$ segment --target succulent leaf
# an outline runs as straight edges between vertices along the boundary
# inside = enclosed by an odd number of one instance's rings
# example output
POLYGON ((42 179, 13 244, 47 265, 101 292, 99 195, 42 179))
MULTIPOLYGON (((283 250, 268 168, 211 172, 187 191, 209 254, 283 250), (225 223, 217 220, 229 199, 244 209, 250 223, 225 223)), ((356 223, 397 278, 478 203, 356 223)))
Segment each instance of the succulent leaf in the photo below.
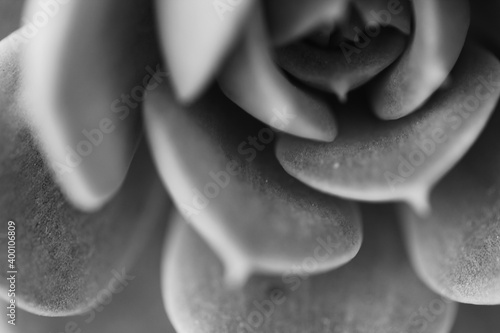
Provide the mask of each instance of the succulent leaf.
POLYGON ((269 272, 280 273, 301 261, 316 245, 316 237, 328 236, 336 249, 317 267, 317 271, 324 271, 346 263, 357 253, 362 238, 360 219, 356 204, 325 195, 313 190, 286 174, 274 156, 273 145, 274 132, 251 118, 225 97, 221 92, 214 88, 202 99, 188 108, 178 104, 165 84, 151 91, 147 96, 145 120, 148 136, 159 172, 176 205, 225 263, 227 279, 234 283, 243 282, 251 272, 269 272))

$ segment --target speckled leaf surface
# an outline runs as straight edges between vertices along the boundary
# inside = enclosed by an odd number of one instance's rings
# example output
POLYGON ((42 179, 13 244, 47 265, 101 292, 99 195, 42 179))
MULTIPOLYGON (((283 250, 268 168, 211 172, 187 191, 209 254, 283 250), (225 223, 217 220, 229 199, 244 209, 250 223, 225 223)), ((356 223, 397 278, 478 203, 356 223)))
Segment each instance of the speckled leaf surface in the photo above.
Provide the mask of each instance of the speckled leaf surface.
POLYGON ((376 115, 382 119, 397 119, 405 116, 420 108, 425 101, 445 83, 461 52, 466 39, 470 21, 469 1, 465 0, 426 0, 424 1, 411 1, 414 13, 414 29, 411 42, 403 56, 383 74, 376 84, 371 97, 371 101, 376 115))
POLYGON ((500 110, 498 107, 488 126, 471 150, 455 169, 440 182, 432 193, 430 203, 433 210, 428 217, 420 218, 404 208, 402 215, 406 229, 407 243, 416 271, 433 289, 459 302, 477 304, 500 304, 500 175, 500 147, 498 133, 500 129, 500 110))
POLYGON ((377 201, 400 200, 408 202, 421 213, 427 210, 427 196, 430 189, 466 152, 481 132, 494 109, 500 93, 500 63, 493 55, 478 47, 472 46, 465 49, 459 62, 451 75, 449 86, 438 93, 419 111, 407 117, 394 121, 380 121, 371 116, 368 107, 361 104, 347 104, 338 113, 340 133, 336 140, 330 144, 317 143, 284 135, 279 141, 277 147, 277 156, 285 170, 310 186, 325 192, 357 200, 377 201))
MULTIPOLYGON (((98 292, 114 276, 119 275, 132 263, 138 252, 145 244, 154 224, 164 222, 164 214, 168 204, 168 199, 151 165, 145 158, 132 165, 129 178, 115 198, 100 210, 91 214, 79 212, 67 202, 52 180, 48 170, 36 148, 28 130, 24 128, 13 130, 5 127, 3 110, 1 132, 9 131, 13 140, 9 143, 16 146, 8 155, 2 155, 0 163, 0 217, 3 227, 7 228, 7 221, 11 220, 16 223, 17 302, 20 307, 34 313, 49 316, 59 316, 84 312, 94 303, 98 292)), ((7 250, 0 255, 1 280, 0 289, 3 297, 7 295, 7 250)), ((6 249, 8 238, 0 238, 0 247, 6 249)), ((3 140, 2 147, 7 143, 3 140)))
POLYGON ((154 236, 150 237, 147 246, 139 252, 137 263, 126 272, 128 278, 117 282, 113 276, 104 287, 98 292, 98 302, 88 311, 80 315, 61 317, 45 317, 34 315, 23 310, 17 309, 16 326, 8 325, 5 320, 0 321, 0 332, 5 333, 58 333, 62 332, 71 333, 136 333, 140 332, 157 333, 175 333, 165 313, 162 297, 158 291, 161 287, 160 278, 161 255, 166 223, 161 223, 155 227, 154 236))
POLYGON ((314 253, 295 269, 280 276, 255 276, 241 289, 228 288, 223 281, 223 268, 217 257, 187 224, 178 218, 165 249, 166 256, 163 266, 164 296, 168 313, 175 328, 181 333, 223 332, 302 333, 333 332, 382 333, 418 332, 424 333, 444 333, 449 331, 455 315, 456 307, 454 303, 443 299, 429 290, 417 277, 408 263, 395 221, 394 214, 386 209, 367 208, 364 212, 365 227, 370 238, 365 240, 358 256, 346 266, 324 274, 310 276, 308 269, 314 266, 315 258, 314 253))
MULTIPOLYGON (((21 307, 38 314, 51 315, 62 315, 84 311, 93 301, 102 284, 111 278, 115 270, 121 274, 121 270, 129 265, 151 232, 154 224, 161 221, 168 199, 145 152, 138 155, 143 159, 132 166, 128 180, 113 200, 98 212, 88 214, 78 211, 67 201, 51 177, 51 173, 37 147, 36 138, 32 134, 30 122, 25 119, 27 105, 23 105, 22 80, 18 66, 18 54, 5 46, 5 41, 0 45, 1 55, 0 71, 4 73, 0 78, 0 221, 2 229, 6 231, 8 220, 16 222, 16 249, 17 253, 18 289, 16 296, 21 307)), ((0 253, 0 289, 2 297, 6 297, 7 251, 0 253)), ((3 236, 0 240, 0 248, 6 249, 8 239, 3 236)))
POLYGON ((348 262, 358 251, 362 237, 359 213, 356 204, 319 193, 307 187, 284 172, 274 156, 273 147, 274 132, 251 118, 229 100, 216 87, 200 101, 187 108, 176 103, 167 86, 163 85, 150 93, 147 98, 145 119, 148 135, 158 169, 174 201, 182 212, 193 224, 195 228, 225 262, 229 279, 243 279, 253 271, 275 272, 280 273, 304 259, 316 246, 316 237, 327 236, 333 247, 329 256, 316 268, 320 272, 348 262))

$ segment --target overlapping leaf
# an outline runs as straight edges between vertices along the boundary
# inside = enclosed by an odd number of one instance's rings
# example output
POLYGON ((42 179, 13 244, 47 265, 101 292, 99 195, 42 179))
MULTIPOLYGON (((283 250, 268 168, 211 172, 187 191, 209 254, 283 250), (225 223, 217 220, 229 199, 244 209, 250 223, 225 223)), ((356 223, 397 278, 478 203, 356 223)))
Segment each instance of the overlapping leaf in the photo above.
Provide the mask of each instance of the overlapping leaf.
MULTIPOLYGON (((18 307, 37 314, 48 316, 59 316, 82 313, 95 304, 97 296, 113 277, 122 276, 124 270, 128 269, 152 232, 154 224, 163 222, 168 206, 168 199, 147 156, 139 154, 123 187, 114 198, 99 211, 89 214, 78 211, 67 202, 52 179, 49 171, 35 147, 34 140, 26 127, 10 127, 17 121, 3 109, 0 124, 2 134, 8 135, 12 140, 2 140, 0 159, 0 218, 3 230, 7 231, 7 221, 16 222, 16 256, 17 284, 16 299, 18 307)), ((0 257, 1 278, 0 289, 2 298, 7 297, 8 282, 7 251, 3 251, 0 257)), ((9 238, 3 237, 0 241, 0 247, 6 249, 9 238)))
POLYGON ((139 109, 144 96, 144 88, 160 61, 160 54, 156 44, 152 5, 139 0, 129 2, 125 5, 115 0, 91 1, 74 0, 47 4, 31 0, 24 16, 30 21, 46 18, 42 26, 32 24, 29 37, 19 41, 21 45, 28 44, 23 66, 26 70, 26 84, 30 93, 27 97, 37 109, 30 116, 41 139, 42 148, 50 160, 49 164, 57 173, 66 175, 60 185, 66 196, 78 207, 89 211, 98 209, 117 192, 126 174, 140 135, 139 109), (71 164, 74 170, 70 173, 57 166, 62 163, 71 164))
POLYGON ((155 227, 155 234, 149 241, 147 247, 140 252, 140 260, 119 279, 112 277, 104 287, 98 292, 98 301, 89 311, 79 315, 58 318, 37 316, 17 308, 15 326, 8 324, 9 317, 5 320, 0 321, 0 332, 5 333, 34 333, 63 332, 72 333, 84 332, 107 333, 115 332, 128 333, 146 332, 157 333, 175 333, 165 313, 161 293, 157 292, 161 288, 160 273, 161 252, 164 238, 165 223, 155 227))
POLYGON ((463 303, 484 304, 500 304, 500 175, 500 146, 498 138, 498 132, 500 128, 500 108, 496 112, 478 141, 464 159, 438 185, 431 195, 432 212, 428 217, 422 218, 416 216, 411 212, 404 210, 403 217, 406 226, 407 242, 413 263, 420 276, 435 290, 448 297, 463 303))
POLYGON ((414 12, 414 23, 415 29, 412 37, 412 41, 404 55, 378 80, 372 93, 371 103, 377 116, 383 119, 397 119, 405 116, 415 111, 444 83, 458 59, 465 42, 469 26, 470 14, 468 0, 428 0, 424 1, 412 1, 414 12))
POLYGON ((413 19, 413 10, 411 2, 407 0, 352 0, 358 10, 360 11, 366 23, 367 22, 377 23, 384 26, 391 26, 396 28, 405 34, 411 34, 411 27, 413 19))
POLYGON ((336 122, 327 103, 312 93, 307 92, 291 83, 278 69, 271 56, 270 46, 268 42, 263 16, 260 5, 253 15, 253 24, 248 26, 244 39, 225 66, 219 79, 220 85, 226 95, 247 112, 268 125, 294 135, 314 140, 331 142, 337 134, 336 122), (285 112, 291 120, 284 122, 275 120, 278 112, 285 112))
POLYGON ((178 217, 166 248, 163 269, 164 297, 168 313, 175 328, 182 333, 222 332, 303 333, 330 332, 389 333, 412 332, 448 332, 453 322, 456 308, 455 304, 436 295, 420 282, 407 262, 401 240, 392 214, 385 209, 368 209, 364 215, 366 231, 371 236, 364 241, 361 251, 348 265, 321 275, 311 276, 310 272, 320 256, 326 255, 319 241, 317 245, 321 251, 311 252, 303 264, 279 277, 255 276, 242 288, 228 288, 223 281, 223 268, 217 257, 193 230, 178 217))
POLYGON ((418 112, 397 121, 378 121, 369 114, 367 107, 359 104, 349 104, 340 109, 339 116, 340 135, 332 144, 316 143, 296 138, 285 136, 278 142, 277 153, 280 162, 290 174, 311 186, 325 192, 353 199, 373 201, 402 200, 409 202, 420 212, 427 210, 427 194, 431 186, 452 168, 474 142, 483 129, 495 107, 500 93, 500 86, 497 81, 500 76, 500 63, 493 55, 481 48, 470 46, 464 50, 462 57, 451 75, 449 86, 438 93, 418 112))
POLYGON ((156 0, 157 16, 165 59, 172 74, 176 94, 182 101, 191 101, 198 97, 210 81, 241 33, 250 13, 256 4, 256 0, 233 0, 229 1, 221 0, 156 0))
POLYGON ((316 246, 316 239, 321 236, 328 238, 335 248, 317 267, 316 271, 324 271, 345 263, 355 255, 359 248, 361 240, 361 229, 359 215, 355 204, 319 193, 307 187, 285 173, 274 156, 273 147, 274 132, 252 119, 216 89, 212 89, 205 97, 188 109, 177 103, 165 84, 151 91, 146 100, 146 126, 149 139, 159 171, 176 204, 225 263, 227 278, 234 282, 239 282, 254 271, 279 273, 302 261, 316 246))
POLYGON ((346 12, 348 4, 348 0, 310 0, 304 1, 271 0, 264 2, 268 13, 272 39, 275 44, 282 45, 301 38, 318 28, 324 25, 331 26, 337 21, 342 19, 346 12))
POLYGON ((403 35, 393 30, 383 29, 375 38, 366 40, 359 44, 362 48, 357 48, 354 44, 343 41, 334 47, 322 49, 304 42, 299 42, 279 48, 277 52, 277 62, 288 72, 297 78, 313 87, 335 94, 342 100, 346 100, 346 95, 349 91, 362 85, 374 77, 397 59, 404 50, 406 43, 403 35))
MULTIPOLYGON (((132 167, 128 180, 113 200, 96 213, 88 214, 79 211, 67 202, 53 180, 51 173, 36 145, 37 138, 32 135, 31 123, 26 111, 21 71, 18 65, 19 57, 7 39, 0 44, 1 69, 0 94, 0 222, 3 236, 0 240, 0 247, 6 250, 8 240, 5 236, 8 221, 16 222, 16 268, 18 272, 16 298, 22 308, 42 315, 64 315, 84 311, 95 301, 96 293, 113 275, 115 270, 121 274, 121 270, 128 267, 152 230, 152 226, 162 219, 168 200, 147 155, 139 154, 137 162, 132 167)), ((7 297, 7 250, 0 254, 1 297, 7 297)))

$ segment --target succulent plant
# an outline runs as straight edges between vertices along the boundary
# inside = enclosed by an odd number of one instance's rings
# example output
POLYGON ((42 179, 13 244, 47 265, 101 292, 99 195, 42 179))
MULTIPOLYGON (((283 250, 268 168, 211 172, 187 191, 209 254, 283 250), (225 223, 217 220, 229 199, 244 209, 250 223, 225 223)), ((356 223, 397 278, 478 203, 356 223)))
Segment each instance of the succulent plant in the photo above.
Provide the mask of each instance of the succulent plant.
POLYGON ((0 198, 0 292, 6 315, 0 324, 0 332, 229 332, 427 333, 496 332, 500 327, 500 262, 500 146, 497 131, 500 127, 500 41, 496 33, 500 2, 456 0, 141 0, 122 1, 114 0, 0 0, 0 198))

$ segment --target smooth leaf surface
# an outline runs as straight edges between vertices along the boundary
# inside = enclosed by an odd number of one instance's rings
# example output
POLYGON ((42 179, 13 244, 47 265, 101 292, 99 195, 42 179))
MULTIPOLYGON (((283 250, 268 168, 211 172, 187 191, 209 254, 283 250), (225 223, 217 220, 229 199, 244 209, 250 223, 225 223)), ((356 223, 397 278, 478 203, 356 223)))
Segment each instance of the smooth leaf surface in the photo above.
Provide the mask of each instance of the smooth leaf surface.
POLYGON ((271 126, 290 134, 314 140, 331 142, 335 137, 337 129, 335 120, 328 104, 319 97, 300 88, 289 81, 278 69, 271 56, 262 13, 260 6, 252 18, 253 24, 248 26, 243 40, 222 71, 218 81, 225 94, 234 102, 254 117, 271 126), (286 114, 286 121, 277 121, 277 116, 281 113, 286 114))
POLYGON ((374 38, 367 42, 362 49, 357 49, 353 43, 342 42, 331 48, 319 48, 309 43, 299 42, 282 47, 277 50, 277 61, 280 66, 292 75, 311 86, 330 93, 335 93, 341 100, 345 100, 348 92, 364 84, 390 65, 401 55, 405 47, 405 39, 403 35, 393 30, 384 29, 374 38))
POLYGON ((408 0, 352 0, 356 7, 360 12, 365 21, 370 25, 374 23, 384 26, 391 26, 396 28, 406 35, 410 34, 412 29, 413 13, 412 3, 408 0))
POLYGON ((21 45, 27 45, 23 65, 26 70, 26 83, 30 102, 36 107, 30 117, 41 139, 42 148, 50 161, 49 165, 59 174, 63 174, 60 183, 63 192, 78 208, 89 211, 97 210, 113 196, 123 182, 141 134, 139 113, 144 94, 144 89, 160 62, 160 53, 157 47, 152 5, 139 0, 130 1, 125 7, 120 0, 89 1, 73 0, 43 4, 37 0, 31 0, 24 15, 29 18, 42 17, 48 18, 41 29, 32 24, 29 39, 21 45), (66 172, 68 167, 74 172, 66 172))
POLYGON ((270 27, 272 40, 275 45, 282 46, 288 43, 301 38, 318 28, 324 25, 329 26, 335 22, 341 20, 347 11, 348 4, 348 0, 297 0, 293 1, 283 0, 270 0, 265 2, 266 9, 268 13, 268 19, 270 27))
POLYGON ((241 35, 244 24, 248 22, 248 18, 256 4, 255 0, 224 1, 220 0, 159 0, 155 1, 157 9, 157 17, 164 56, 172 75, 176 95, 183 101, 192 101, 201 94, 215 74, 217 70, 236 41, 241 35))

